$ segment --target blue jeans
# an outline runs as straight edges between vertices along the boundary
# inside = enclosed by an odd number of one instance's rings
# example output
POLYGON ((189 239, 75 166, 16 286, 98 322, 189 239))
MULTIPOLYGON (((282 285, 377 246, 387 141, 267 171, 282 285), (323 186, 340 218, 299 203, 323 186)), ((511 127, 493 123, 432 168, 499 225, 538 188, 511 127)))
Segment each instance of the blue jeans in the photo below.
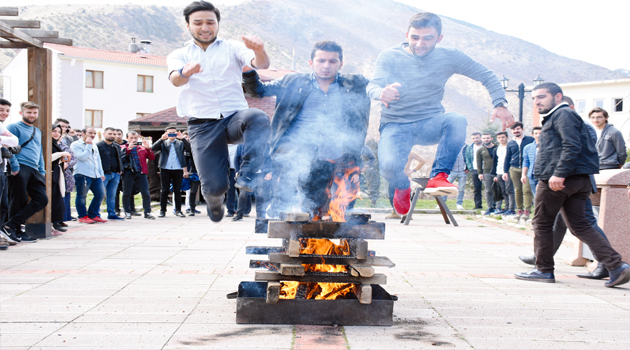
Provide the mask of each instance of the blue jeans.
MULTIPOLYGON (((458 189, 459 191, 456 204, 459 205, 463 205, 463 200, 465 192, 465 188, 468 176, 467 172, 461 171, 451 172, 448 177, 448 182, 453 183, 457 178, 458 184, 458 189)), ((443 196, 443 200, 445 201, 447 200, 447 196, 443 196)))
POLYGON ((404 168, 413 145, 420 145, 424 146, 438 144, 435 160, 432 166, 430 178, 442 172, 449 174, 465 141, 467 122, 465 117, 456 113, 446 113, 411 123, 385 123, 380 126, 380 138, 378 150, 378 157, 382 176, 396 188, 403 189, 409 188, 410 184, 408 177, 404 174, 404 168))
POLYGON ((105 189, 101 178, 92 178, 76 173, 75 178, 77 194, 75 204, 78 216, 80 218, 87 216, 90 218, 100 217, 100 206, 105 196, 105 189), (94 196, 87 211, 86 210, 86 198, 88 190, 91 190, 94 196))
POLYGON ((107 208, 108 216, 115 216, 116 214, 115 208, 116 200, 116 193, 120 180, 120 174, 116 173, 112 173, 108 174, 105 174, 105 180, 103 181, 103 185, 105 189, 106 193, 106 204, 107 208))

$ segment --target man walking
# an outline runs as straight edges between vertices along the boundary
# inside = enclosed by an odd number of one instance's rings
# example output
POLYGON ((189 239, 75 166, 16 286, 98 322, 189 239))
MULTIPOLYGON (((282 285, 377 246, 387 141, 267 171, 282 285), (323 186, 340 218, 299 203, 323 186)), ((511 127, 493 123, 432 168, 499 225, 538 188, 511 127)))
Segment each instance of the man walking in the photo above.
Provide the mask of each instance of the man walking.
POLYGON ((482 140, 483 146, 478 150, 476 155, 477 163, 476 162, 479 181, 480 180, 484 182, 487 206, 488 208, 484 215, 489 215, 495 212, 495 204, 494 195, 492 189, 493 180, 495 176, 494 174, 493 163, 494 155, 496 150, 492 135, 489 133, 482 133, 482 140))
POLYGON ((479 174, 476 167, 477 161, 477 151, 483 147, 481 139, 481 133, 477 132, 473 132, 471 135, 471 139, 472 143, 470 145, 466 146, 464 151, 465 157, 465 161, 471 177, 473 185, 474 195, 473 197, 475 206, 474 209, 478 210, 482 209, 482 182, 479 178, 479 174))
POLYGON ((206 201, 208 214, 211 220, 217 222, 222 220, 224 214, 223 201, 229 185, 228 176, 229 172, 227 144, 245 143, 244 161, 236 180, 236 186, 251 193, 255 178, 254 174, 259 170, 264 159, 263 151, 268 140, 270 120, 265 113, 257 109, 248 108, 241 86, 243 67, 266 69, 270 63, 262 41, 255 36, 242 36, 243 43, 218 38, 220 11, 210 3, 200 0, 191 3, 183 11, 184 16, 193 41, 183 48, 177 49, 167 57, 167 61, 170 81, 175 86, 182 86, 177 103, 177 112, 179 116, 188 117, 189 133, 193 155, 199 174, 203 195, 206 201))
POLYGON ((144 218, 152 220, 156 219, 151 214, 151 200, 147 178, 148 170, 147 159, 152 161, 156 158, 146 138, 143 142, 138 141, 139 135, 134 131, 130 131, 127 135, 128 143, 124 145, 122 149, 123 157, 123 165, 124 171, 122 180, 123 184, 123 206, 125 213, 125 219, 132 219, 133 189, 136 185, 142 196, 142 200, 144 212, 144 218))
POLYGON ((560 210, 573 234, 589 246, 597 258, 609 271, 610 279, 605 284, 606 288, 630 282, 630 265, 622 261, 620 254, 615 251, 607 240, 594 229, 585 217, 585 202, 591 194, 592 186, 589 174, 598 173, 598 157, 595 145, 590 138, 586 125, 580 116, 564 102, 561 88, 555 83, 544 83, 535 87, 532 93, 534 104, 542 118, 542 131, 540 137, 539 150, 534 172, 538 184, 533 223, 535 236, 534 241, 534 249, 536 257, 536 268, 528 272, 514 274, 517 279, 555 283, 554 262, 553 226, 557 215, 560 210))
POLYGON ((181 186, 183 178, 183 169, 187 166, 186 159, 184 154, 185 150, 190 151, 190 144, 175 127, 167 127, 161 138, 152 147, 154 153, 160 152, 159 167, 160 171, 161 187, 160 205, 161 207, 159 218, 165 217, 168 198, 172 184, 173 194, 173 200, 175 208, 175 215, 179 217, 186 217, 181 210, 181 186))
POLYGON ((498 202, 498 210, 501 210, 496 214, 511 215, 515 215, 515 202, 514 187, 508 173, 508 179, 503 181, 503 174, 506 174, 504 169, 506 158, 508 139, 507 131, 497 133, 496 137, 499 144, 495 153, 494 162, 494 168, 496 169, 497 175, 494 179, 494 181, 498 182, 500 188, 505 202, 505 208, 501 209, 502 202, 498 202))
POLYGON ((39 116, 39 106, 31 101, 20 103, 22 120, 7 126, 7 130, 18 138, 22 151, 11 158, 10 163, 12 173, 8 183, 9 187, 8 195, 9 199, 9 220, 4 224, 4 229, 13 241, 34 242, 38 240, 22 233, 21 226, 31 216, 45 208, 48 203, 48 198, 46 192, 45 167, 42 149, 41 131, 34 126, 39 116))
POLYGON ((599 156, 599 166, 600 170, 611 169, 620 169, 624 164, 627 157, 627 153, 625 141, 621 132, 612 125, 608 123, 609 116, 607 111, 600 107, 596 107, 589 112, 589 117, 596 129, 597 135, 597 141, 596 145, 599 156))
POLYGON ((98 150, 101 157, 102 166, 105 178, 103 183, 106 193, 106 204, 109 220, 124 220, 124 218, 119 217, 116 212, 115 206, 116 198, 116 192, 119 186, 120 178, 123 169, 121 149, 119 144, 115 142, 117 130, 111 127, 107 127, 104 131, 104 140, 97 143, 98 150))
POLYGON ((506 107, 505 93, 497 76, 490 70, 457 49, 435 47, 443 39, 441 19, 433 13, 423 12, 413 16, 410 20, 407 32, 407 42, 381 53, 377 60, 374 75, 367 89, 369 97, 382 102, 379 150, 379 159, 382 176, 396 187, 394 205, 399 214, 406 214, 410 207, 410 183, 403 171, 406 156, 414 145, 431 145, 438 144, 438 149, 429 180, 424 192, 435 195, 457 194, 457 187, 448 182, 447 178, 457 157, 458 152, 464 144, 467 122, 464 116, 454 113, 446 113, 441 103, 447 81, 453 74, 461 74, 482 83, 490 95, 494 106, 491 119, 500 118, 503 129, 513 123, 513 117, 506 107))
POLYGON ((530 136, 524 136, 523 123, 517 122, 511 126, 511 130, 515 138, 507 144, 506 159, 505 158, 503 180, 506 181, 511 178, 515 191, 516 206, 518 210, 517 215, 520 219, 523 215, 528 219, 531 211, 533 195, 529 185, 524 186, 521 182, 523 158, 523 148, 530 143, 534 142, 534 138, 530 136))
POLYGON ((75 205, 80 222, 90 224, 97 222, 103 223, 108 221, 100 218, 100 206, 105 196, 105 189, 104 184, 105 176, 98 147, 93 142, 96 135, 96 130, 91 127, 86 127, 82 132, 82 136, 80 140, 72 143, 71 148, 77 161, 77 163, 74 168, 75 185, 77 190, 75 205), (88 189, 93 192, 93 198, 88 209, 86 211, 86 201, 88 189))

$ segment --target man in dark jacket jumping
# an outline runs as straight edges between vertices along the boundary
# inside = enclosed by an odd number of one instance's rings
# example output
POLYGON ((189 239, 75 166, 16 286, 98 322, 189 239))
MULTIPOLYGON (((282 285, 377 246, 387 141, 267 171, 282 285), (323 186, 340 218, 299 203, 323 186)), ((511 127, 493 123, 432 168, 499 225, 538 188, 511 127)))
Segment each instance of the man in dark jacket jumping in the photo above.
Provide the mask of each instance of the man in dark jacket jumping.
POLYGON ((535 200, 535 215, 532 222, 535 235, 534 241, 536 258, 536 268, 528 272, 514 274, 517 279, 555 283, 554 268, 553 226, 558 212, 561 210, 567 224, 575 236, 588 245, 600 262, 604 264, 610 275, 610 280, 605 283, 606 288, 630 282, 630 265, 622 261, 620 254, 613 249, 608 241, 594 229, 585 217, 585 203, 593 190, 589 174, 599 173, 598 155, 595 145, 582 118, 564 102, 561 88, 555 83, 544 83, 535 87, 532 93, 534 104, 543 119, 534 174, 538 182, 535 200))
POLYGON ((263 84, 255 71, 243 73, 245 90, 255 97, 276 96, 276 109, 271 125, 270 148, 271 157, 279 167, 281 185, 275 193, 275 209, 282 211, 290 211, 296 208, 317 215, 328 196, 326 192, 330 187, 334 174, 351 166, 359 164, 369 121, 370 101, 365 92, 368 80, 361 75, 339 74, 338 72, 343 65, 343 49, 336 43, 329 40, 315 43, 309 63, 314 72, 289 74, 281 79, 263 84))

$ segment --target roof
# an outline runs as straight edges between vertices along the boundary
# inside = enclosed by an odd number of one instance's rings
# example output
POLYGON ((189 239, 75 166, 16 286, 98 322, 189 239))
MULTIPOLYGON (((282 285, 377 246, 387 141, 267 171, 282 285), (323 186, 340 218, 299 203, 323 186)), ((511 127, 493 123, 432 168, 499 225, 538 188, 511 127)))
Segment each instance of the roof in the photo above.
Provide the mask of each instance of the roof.
POLYGON ((610 84, 619 84, 630 83, 630 78, 625 78, 623 79, 606 80, 594 81, 588 81, 582 82, 568 83, 558 84, 559 86, 564 87, 585 86, 593 85, 610 84))
MULTIPOLYGON (((189 117, 178 117, 175 106, 162 111, 151 114, 129 121, 129 129, 133 129, 133 126, 162 128, 169 125, 186 125, 189 117)), ((275 108, 275 97, 271 97, 255 98, 246 96, 246 100, 250 108, 256 108, 261 110, 271 117, 273 116, 275 108)))
POLYGON ((126 63, 154 66, 167 67, 166 61, 166 57, 162 56, 154 56, 146 54, 126 52, 112 51, 97 49, 61 45, 46 43, 45 47, 62 53, 65 57, 72 58, 87 59, 103 61, 126 63))

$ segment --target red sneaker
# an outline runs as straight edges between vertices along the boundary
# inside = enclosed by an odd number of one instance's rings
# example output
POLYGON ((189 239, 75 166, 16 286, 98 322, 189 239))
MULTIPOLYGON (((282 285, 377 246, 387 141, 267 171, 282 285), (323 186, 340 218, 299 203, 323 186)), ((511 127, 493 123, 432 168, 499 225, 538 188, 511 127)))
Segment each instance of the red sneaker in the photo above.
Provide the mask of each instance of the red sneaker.
POLYGON ((87 216, 80 218, 77 220, 81 223, 91 224, 95 223, 95 221, 91 219, 87 216))
POLYGON ((411 189, 410 187, 406 189, 400 189, 396 188, 394 197, 393 201, 393 205, 396 212, 401 215, 405 215, 409 212, 411 204, 411 189))
POLYGON ((94 222, 103 223, 107 222, 107 220, 103 219, 98 216, 95 217, 90 219, 94 221, 94 222))
POLYGON ((456 195, 458 194, 458 187, 447 181, 448 175, 444 172, 440 172, 436 176, 429 180, 424 190, 424 193, 429 194, 433 196, 456 195))

